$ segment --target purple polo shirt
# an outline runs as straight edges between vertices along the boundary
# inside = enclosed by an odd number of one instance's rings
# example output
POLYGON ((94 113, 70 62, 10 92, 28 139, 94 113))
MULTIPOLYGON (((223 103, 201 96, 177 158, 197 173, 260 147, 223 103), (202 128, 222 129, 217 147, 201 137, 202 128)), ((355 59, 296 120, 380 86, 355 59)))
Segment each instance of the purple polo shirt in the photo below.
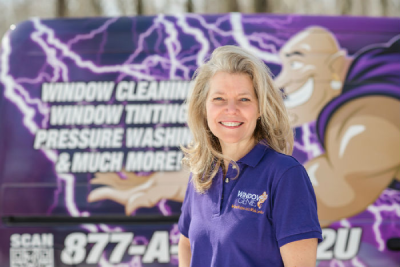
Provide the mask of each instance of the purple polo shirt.
MULTIPOLYGON (((204 194, 200 194, 195 191, 193 185, 189 182, 178 225, 180 232, 190 240, 192 256, 191 266, 197 267, 213 266, 217 267, 250 266, 276 267, 283 266, 279 248, 287 243, 303 239, 314 238, 322 239, 320 226, 318 221, 316 200, 313 188, 304 167, 292 157, 277 152, 261 144, 257 144, 249 153, 237 162, 240 169, 239 177, 226 183, 223 179, 222 169, 220 169, 210 189, 204 194)), ((234 177, 236 173, 231 164, 227 172, 227 177, 234 177)))

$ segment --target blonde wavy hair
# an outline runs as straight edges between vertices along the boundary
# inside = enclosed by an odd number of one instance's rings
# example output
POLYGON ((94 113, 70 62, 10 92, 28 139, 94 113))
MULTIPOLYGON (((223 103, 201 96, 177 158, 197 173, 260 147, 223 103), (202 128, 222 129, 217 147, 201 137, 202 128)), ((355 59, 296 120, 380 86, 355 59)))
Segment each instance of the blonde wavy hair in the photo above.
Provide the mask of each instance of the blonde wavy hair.
POLYGON ((224 159, 230 161, 239 169, 236 163, 222 154, 221 146, 218 139, 210 130, 207 123, 206 104, 211 78, 218 72, 224 72, 232 74, 246 74, 251 78, 258 101, 259 110, 261 117, 257 122, 254 134, 255 140, 263 143, 278 152, 286 154, 291 154, 293 149, 293 132, 290 126, 286 109, 284 105, 281 93, 274 85, 269 69, 260 59, 241 48, 236 46, 223 46, 214 50, 209 61, 204 64, 197 69, 194 75, 194 82, 191 94, 187 100, 188 108, 188 125, 192 133, 193 138, 191 143, 186 147, 181 147, 184 153, 183 163, 189 167, 192 174, 192 181, 197 192, 203 193, 209 189, 215 176, 220 166, 224 168, 224 159))

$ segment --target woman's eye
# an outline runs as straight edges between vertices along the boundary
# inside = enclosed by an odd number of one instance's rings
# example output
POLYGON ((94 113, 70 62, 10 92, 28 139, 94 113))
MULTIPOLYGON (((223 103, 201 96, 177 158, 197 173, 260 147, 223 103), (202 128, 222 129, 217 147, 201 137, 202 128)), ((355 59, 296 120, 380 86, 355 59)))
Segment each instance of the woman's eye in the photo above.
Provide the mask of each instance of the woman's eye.
POLYGON ((250 101, 250 99, 246 98, 241 98, 240 101, 245 102, 250 101))
POLYGON ((217 97, 212 100, 218 101, 222 101, 224 99, 221 97, 217 97))

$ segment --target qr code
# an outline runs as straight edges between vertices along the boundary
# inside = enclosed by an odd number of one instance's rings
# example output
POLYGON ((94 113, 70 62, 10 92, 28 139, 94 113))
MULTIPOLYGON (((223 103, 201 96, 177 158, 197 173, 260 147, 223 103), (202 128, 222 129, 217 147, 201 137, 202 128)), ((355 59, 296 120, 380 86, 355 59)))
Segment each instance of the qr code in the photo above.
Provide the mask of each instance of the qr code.
POLYGON ((17 248, 19 249, 12 248, 10 251, 10 267, 54 267, 54 260, 53 249, 35 248, 17 248))

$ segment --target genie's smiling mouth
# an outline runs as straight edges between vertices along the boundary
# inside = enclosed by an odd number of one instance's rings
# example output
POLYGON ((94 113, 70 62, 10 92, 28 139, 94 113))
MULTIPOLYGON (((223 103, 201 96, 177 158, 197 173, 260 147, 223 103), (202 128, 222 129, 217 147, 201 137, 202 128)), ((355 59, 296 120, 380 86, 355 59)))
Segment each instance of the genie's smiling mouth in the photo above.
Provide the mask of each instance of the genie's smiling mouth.
POLYGON ((284 98, 284 103, 287 108, 293 108, 303 104, 307 102, 311 97, 313 93, 314 89, 314 80, 311 76, 300 88, 292 93, 286 95, 285 100, 284 98))

